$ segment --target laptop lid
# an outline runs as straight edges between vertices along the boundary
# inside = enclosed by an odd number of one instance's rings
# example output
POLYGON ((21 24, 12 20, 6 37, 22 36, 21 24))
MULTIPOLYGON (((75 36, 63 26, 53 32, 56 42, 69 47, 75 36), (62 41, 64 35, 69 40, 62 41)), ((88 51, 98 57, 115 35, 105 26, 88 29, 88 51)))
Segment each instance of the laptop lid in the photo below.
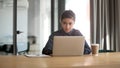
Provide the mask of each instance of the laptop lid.
POLYGON ((54 36, 53 45, 53 54, 51 55, 56 56, 71 56, 69 55, 73 56, 78 55, 83 55, 84 51, 84 47, 85 39, 83 36, 54 36))

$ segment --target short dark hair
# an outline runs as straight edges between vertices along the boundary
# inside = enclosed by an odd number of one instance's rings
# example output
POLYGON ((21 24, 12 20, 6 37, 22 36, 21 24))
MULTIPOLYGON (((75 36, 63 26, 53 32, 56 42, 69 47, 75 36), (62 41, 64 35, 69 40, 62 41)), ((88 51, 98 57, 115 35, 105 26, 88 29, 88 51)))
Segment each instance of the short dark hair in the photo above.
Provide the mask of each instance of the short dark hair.
POLYGON ((61 17, 61 21, 65 18, 73 18, 74 22, 75 20, 75 13, 71 10, 66 10, 62 13, 61 17))

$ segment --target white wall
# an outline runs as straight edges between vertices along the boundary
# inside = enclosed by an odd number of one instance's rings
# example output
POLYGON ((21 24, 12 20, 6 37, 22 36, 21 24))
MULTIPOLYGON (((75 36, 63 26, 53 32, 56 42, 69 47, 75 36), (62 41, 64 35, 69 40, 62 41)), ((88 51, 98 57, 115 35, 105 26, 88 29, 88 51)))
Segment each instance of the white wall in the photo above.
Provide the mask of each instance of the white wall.
POLYGON ((47 42, 50 34, 51 34, 51 0, 40 0, 40 28, 41 26, 40 31, 40 43, 41 41, 40 46, 40 47, 41 52, 43 48, 47 42))
POLYGON ((51 26, 50 24, 51 20, 50 21, 51 13, 50 15, 51 11, 50 2, 51 4, 50 0, 28 0, 29 2, 28 18, 28 24, 29 22, 28 27, 28 35, 31 36, 35 36, 37 41, 36 42, 38 43, 36 43, 40 48, 40 50, 41 52, 46 43, 50 34, 50 30, 51 26))
MULTIPOLYGON (((35 28, 36 27, 35 24, 36 24, 41 21, 35 22, 35 17, 37 17, 37 16, 35 16, 35 11, 39 11, 40 8, 35 7, 35 2, 36 0, 28 0, 29 1, 29 9, 28 9, 28 22, 29 24, 28 24, 28 34, 29 36, 33 35, 33 36, 36 36, 36 31, 35 31, 35 28)), ((39 5, 39 0, 37 0, 38 1, 38 5, 39 5)), ((39 7, 39 6, 38 6, 39 7)), ((39 14, 38 15, 39 15, 39 14)), ((39 16, 38 16, 39 17, 39 16)))
POLYGON ((28 24, 29 22, 28 27, 28 36, 33 36, 37 37, 37 44, 41 43, 40 42, 39 38, 40 34, 40 0, 28 0, 29 2, 28 16, 28 24))

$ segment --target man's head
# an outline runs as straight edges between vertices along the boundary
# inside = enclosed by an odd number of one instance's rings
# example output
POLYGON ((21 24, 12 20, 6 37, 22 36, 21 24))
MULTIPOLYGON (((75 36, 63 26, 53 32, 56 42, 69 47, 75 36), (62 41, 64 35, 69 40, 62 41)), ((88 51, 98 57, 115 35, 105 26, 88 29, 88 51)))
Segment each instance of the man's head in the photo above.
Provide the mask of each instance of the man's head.
POLYGON ((64 31, 67 33, 71 31, 75 22, 75 13, 74 12, 70 10, 66 10, 66 12, 65 10, 61 16, 61 25, 64 31))

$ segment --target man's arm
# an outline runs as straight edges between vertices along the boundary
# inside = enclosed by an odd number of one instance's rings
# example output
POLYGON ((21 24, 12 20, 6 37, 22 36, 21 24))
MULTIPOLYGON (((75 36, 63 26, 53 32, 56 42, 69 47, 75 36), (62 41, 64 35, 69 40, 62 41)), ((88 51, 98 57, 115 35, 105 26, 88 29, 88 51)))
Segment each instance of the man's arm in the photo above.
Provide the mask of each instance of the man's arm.
POLYGON ((42 53, 43 54, 49 55, 52 54, 53 42, 53 36, 52 34, 49 38, 49 39, 45 47, 43 48, 42 53))
POLYGON ((91 52, 91 50, 89 46, 85 40, 84 52, 84 54, 90 54, 91 52))

